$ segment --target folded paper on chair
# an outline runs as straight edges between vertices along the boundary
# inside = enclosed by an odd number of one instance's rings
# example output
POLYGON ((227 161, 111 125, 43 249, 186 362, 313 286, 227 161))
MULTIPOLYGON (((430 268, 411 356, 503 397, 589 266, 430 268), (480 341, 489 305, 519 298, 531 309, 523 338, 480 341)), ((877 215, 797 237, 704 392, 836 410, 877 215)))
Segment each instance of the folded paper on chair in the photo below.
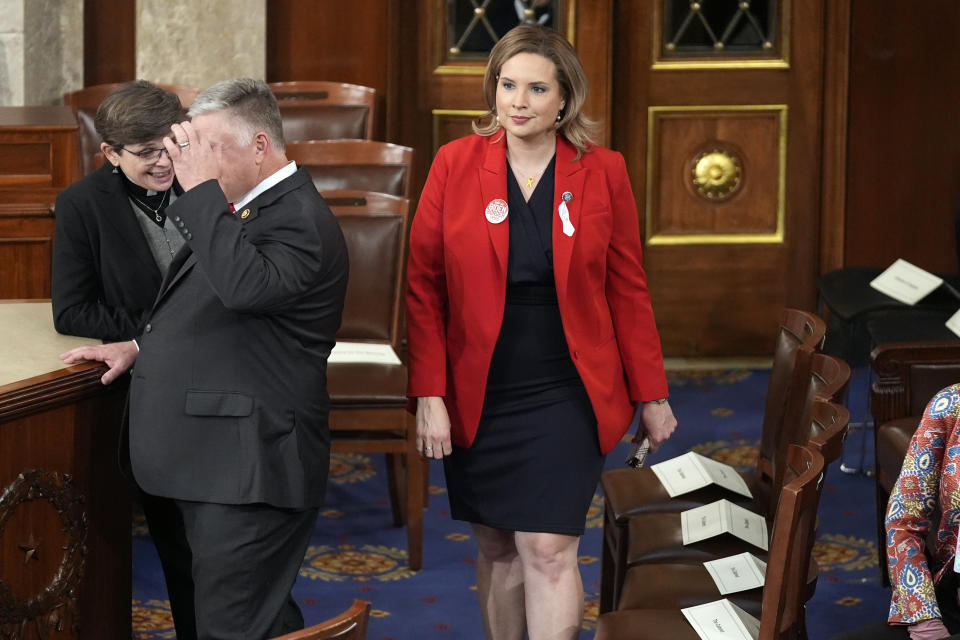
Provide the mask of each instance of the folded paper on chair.
POLYGON ((725 595, 745 591, 763 586, 765 581, 766 563, 749 552, 745 552, 737 555, 705 562, 703 564, 718 588, 720 594, 725 595))
POLYGON ((681 531, 684 545, 690 544, 714 537, 725 533, 729 533, 764 550, 768 550, 768 531, 765 519, 761 516, 726 500, 722 499, 710 504, 681 512, 681 531))
POLYGON ((960 336, 960 310, 955 313, 946 321, 945 326, 958 336, 960 336))
POLYGON ((933 291, 943 283, 943 279, 902 259, 898 259, 870 283, 871 287, 905 304, 914 305, 933 291))
POLYGON ((400 365, 401 361, 391 346, 386 344, 338 341, 328 358, 328 363, 363 363, 400 365))
POLYGON ((726 599, 681 609, 683 614, 702 640, 758 640, 761 622, 733 603, 726 599))
POLYGON ((737 471, 731 466, 693 452, 688 453, 654 465, 650 467, 670 496, 674 497, 714 484, 747 497, 753 497, 746 483, 737 471))

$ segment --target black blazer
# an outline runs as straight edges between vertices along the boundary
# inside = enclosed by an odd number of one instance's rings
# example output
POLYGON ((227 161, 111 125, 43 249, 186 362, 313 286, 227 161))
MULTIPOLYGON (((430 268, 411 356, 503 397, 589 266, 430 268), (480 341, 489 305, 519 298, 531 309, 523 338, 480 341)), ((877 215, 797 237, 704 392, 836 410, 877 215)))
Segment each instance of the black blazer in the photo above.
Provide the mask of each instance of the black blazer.
POLYGON ((133 474, 140 487, 150 494, 186 500, 230 504, 263 503, 298 509, 322 504, 329 463, 329 398, 326 391, 326 362, 340 324, 348 272, 347 250, 338 223, 302 168, 233 215, 218 183, 212 179, 186 192, 166 210, 186 240, 186 245, 173 260, 139 342, 140 350, 132 375, 129 404, 129 450, 133 474))
POLYGON ((116 341, 134 338, 159 291, 161 274, 133 211, 123 184, 124 178, 108 163, 61 192, 56 201, 55 214, 56 227, 53 250, 51 291, 54 325, 59 333, 116 341))

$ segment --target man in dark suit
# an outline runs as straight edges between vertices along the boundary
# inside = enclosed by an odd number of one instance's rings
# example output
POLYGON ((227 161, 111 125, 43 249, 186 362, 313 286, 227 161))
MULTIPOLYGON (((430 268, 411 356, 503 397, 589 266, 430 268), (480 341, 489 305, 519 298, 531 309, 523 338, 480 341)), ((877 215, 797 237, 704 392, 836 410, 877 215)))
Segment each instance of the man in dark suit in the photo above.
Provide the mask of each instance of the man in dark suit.
POLYGON ((64 354, 64 361, 102 360, 111 367, 102 379, 107 384, 133 365, 129 411, 129 450, 133 474, 142 491, 167 505, 165 522, 151 527, 169 582, 175 571, 171 595, 179 638, 191 637, 180 630, 178 604, 195 606, 196 638, 267 638, 303 627, 303 618, 290 596, 324 493, 329 461, 328 397, 326 391, 326 362, 339 327, 348 272, 346 249, 338 224, 306 173, 285 158, 279 110, 266 83, 240 79, 219 83, 200 94, 189 111, 192 121, 173 126, 174 139, 163 140, 185 193, 167 210, 187 244, 172 262, 137 346, 131 342, 81 348, 64 354))

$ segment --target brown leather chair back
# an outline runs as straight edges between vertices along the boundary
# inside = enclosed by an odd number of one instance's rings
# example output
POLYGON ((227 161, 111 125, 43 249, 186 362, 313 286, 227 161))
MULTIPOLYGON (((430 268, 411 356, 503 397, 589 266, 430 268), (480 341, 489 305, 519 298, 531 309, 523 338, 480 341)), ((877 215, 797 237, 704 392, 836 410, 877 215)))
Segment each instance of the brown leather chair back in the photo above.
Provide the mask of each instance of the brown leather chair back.
POLYGON ((337 191, 323 194, 338 220, 346 241, 350 263, 350 271, 341 327, 337 335, 338 339, 357 341, 374 341, 388 343, 399 353, 400 343, 400 321, 405 265, 405 254, 409 201, 404 198, 385 200, 374 193, 367 197, 363 192, 352 191, 340 196, 337 191))
POLYGON ((339 189, 353 189, 385 193, 409 199, 410 177, 413 155, 413 148, 388 143, 365 140, 321 140, 317 141, 293 142, 287 144, 287 157, 308 169, 313 178, 314 182, 320 192, 339 189))
POLYGON ((786 475, 789 481, 782 489, 774 522, 763 595, 760 638, 769 639, 799 638, 802 630, 807 590, 807 576, 815 535, 818 505, 822 489, 825 466, 823 456, 811 448, 791 444, 788 450, 786 475))
MULTIPOLYGON (((101 139, 96 130, 94 124, 97 109, 102 101, 111 93, 124 83, 110 83, 90 86, 63 95, 64 104, 73 108, 78 120, 78 131, 80 167, 82 175, 87 175, 101 166, 105 160, 100 150, 101 139)), ((178 95, 185 109, 191 104, 199 92, 196 88, 179 85, 157 84, 158 87, 169 90, 178 95)))
POLYGON ((351 607, 334 618, 305 629, 274 638, 276 640, 365 640, 371 606, 371 602, 355 599, 351 607))
POLYGON ((283 133, 286 141, 346 139, 373 139, 376 126, 376 91, 372 88, 354 84, 320 81, 296 81, 290 82, 269 83, 277 99, 283 119, 283 133))

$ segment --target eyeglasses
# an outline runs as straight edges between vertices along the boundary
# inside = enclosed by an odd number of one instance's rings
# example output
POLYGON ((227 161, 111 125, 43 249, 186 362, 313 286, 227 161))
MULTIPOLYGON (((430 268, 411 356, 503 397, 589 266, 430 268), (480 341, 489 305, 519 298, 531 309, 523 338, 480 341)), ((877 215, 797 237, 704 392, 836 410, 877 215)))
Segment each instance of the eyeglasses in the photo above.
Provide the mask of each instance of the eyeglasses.
POLYGON ((165 148, 161 147, 162 148, 147 149, 139 151, 132 151, 121 146, 119 150, 125 151, 135 156, 145 163, 152 164, 158 162, 161 156, 161 154, 166 153, 169 159, 169 154, 165 148))

